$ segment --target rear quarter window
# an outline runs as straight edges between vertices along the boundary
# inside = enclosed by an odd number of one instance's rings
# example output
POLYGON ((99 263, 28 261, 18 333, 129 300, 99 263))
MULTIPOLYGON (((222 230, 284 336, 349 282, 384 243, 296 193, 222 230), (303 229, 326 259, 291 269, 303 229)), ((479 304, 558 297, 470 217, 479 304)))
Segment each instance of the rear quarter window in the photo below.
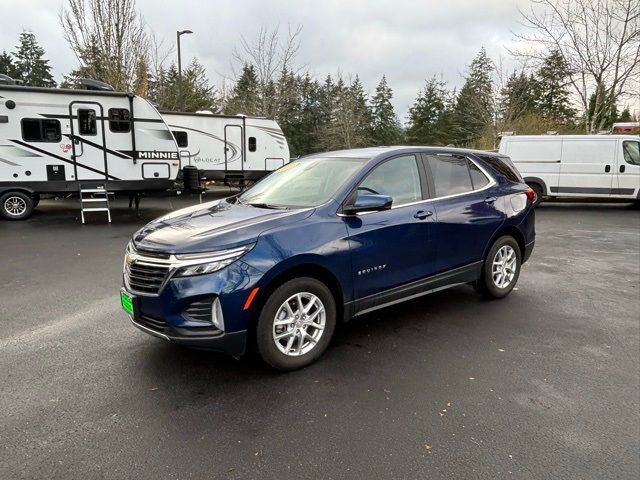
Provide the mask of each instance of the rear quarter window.
POLYGON ((480 158, 500 174, 504 176, 510 180, 514 182, 524 182, 522 177, 510 158, 501 156, 499 157, 495 156, 481 155, 480 158))

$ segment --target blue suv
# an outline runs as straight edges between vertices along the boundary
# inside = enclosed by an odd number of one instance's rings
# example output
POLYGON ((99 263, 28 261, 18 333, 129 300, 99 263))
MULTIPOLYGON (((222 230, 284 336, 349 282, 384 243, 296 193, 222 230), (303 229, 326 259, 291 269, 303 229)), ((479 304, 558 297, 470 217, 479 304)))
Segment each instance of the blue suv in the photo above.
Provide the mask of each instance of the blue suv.
POLYGON ((492 153, 451 148, 383 147, 315 154, 287 164, 247 190, 232 197, 179 210, 153 221, 134 234, 125 255, 121 303, 135 326, 151 335, 180 344, 241 356, 251 344, 268 364, 280 370, 298 369, 316 360, 326 350, 338 322, 396 303, 456 285, 471 284, 484 296, 498 299, 509 294, 517 282, 522 264, 528 259, 534 246, 534 192, 525 184, 508 157, 492 153))

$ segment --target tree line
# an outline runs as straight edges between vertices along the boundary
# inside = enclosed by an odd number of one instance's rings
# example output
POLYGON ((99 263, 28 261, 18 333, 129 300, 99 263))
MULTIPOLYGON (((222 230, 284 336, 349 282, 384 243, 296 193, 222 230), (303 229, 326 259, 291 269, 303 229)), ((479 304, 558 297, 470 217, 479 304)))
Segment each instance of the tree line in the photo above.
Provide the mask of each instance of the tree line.
MULTIPOLYGON (((396 144, 425 145, 450 145, 489 149, 494 148, 501 132, 511 131, 520 134, 539 134, 551 131, 562 133, 594 133, 610 127, 613 122, 635 120, 626 106, 620 112, 617 103, 628 94, 628 85, 637 85, 640 54, 640 7, 633 2, 618 0, 619 10, 609 11, 607 39, 628 53, 637 47, 636 57, 619 58, 606 69, 600 69, 594 81, 576 70, 574 51, 567 51, 566 43, 553 42, 554 35, 538 24, 537 37, 528 39, 543 45, 532 54, 512 53, 525 59, 517 71, 503 72, 499 61, 490 58, 483 47, 465 70, 463 85, 458 89, 450 87, 443 78, 429 77, 409 108, 408 117, 401 122, 393 108, 393 89, 383 74, 372 93, 366 91, 359 76, 334 73, 322 79, 315 78, 295 63, 300 43, 300 28, 284 32, 262 28, 253 40, 242 39, 233 55, 234 75, 217 87, 211 83, 203 66, 195 58, 183 68, 183 90, 185 111, 209 110, 215 113, 263 116, 276 119, 286 135, 293 156, 325 150, 396 144), (625 75, 609 72, 615 67, 625 75)), ((162 110, 178 110, 178 70, 175 63, 167 60, 174 55, 171 47, 167 48, 150 33, 135 6, 135 0, 70 0, 59 17, 65 36, 80 65, 64 77, 60 86, 74 88, 79 78, 88 77, 111 84, 114 88, 146 96, 162 110)), ((50 65, 32 32, 23 32, 14 53, 0 55, 0 72, 34 86, 55 87, 50 65)), ((569 0, 540 0, 554 7, 561 20, 574 16, 586 3, 569 0)), ((546 17, 523 13, 523 18, 531 23, 546 21, 546 17)), ((599 52, 603 59, 608 52, 599 52)))

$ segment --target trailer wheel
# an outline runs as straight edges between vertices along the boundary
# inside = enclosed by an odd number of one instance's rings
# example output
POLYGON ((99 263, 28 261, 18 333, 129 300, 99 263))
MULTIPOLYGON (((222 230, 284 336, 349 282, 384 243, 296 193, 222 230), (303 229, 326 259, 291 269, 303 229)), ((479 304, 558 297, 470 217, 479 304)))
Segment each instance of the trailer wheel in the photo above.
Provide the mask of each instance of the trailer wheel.
POLYGON ((34 209, 34 201, 28 194, 17 191, 13 191, 11 192, 7 192, 0 196, 0 215, 7 220, 22 220, 30 217, 34 209))

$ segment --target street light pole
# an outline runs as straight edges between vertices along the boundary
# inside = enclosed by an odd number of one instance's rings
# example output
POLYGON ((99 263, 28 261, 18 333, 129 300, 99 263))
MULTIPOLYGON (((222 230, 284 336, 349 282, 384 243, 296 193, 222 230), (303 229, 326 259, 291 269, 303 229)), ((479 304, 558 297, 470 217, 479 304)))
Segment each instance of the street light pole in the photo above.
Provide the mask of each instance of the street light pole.
POLYGON ((182 83, 181 58, 181 46, 180 39, 181 35, 186 34, 190 34, 194 32, 187 30, 177 31, 177 41, 178 63, 178 76, 179 98, 179 108, 181 112, 184 111, 184 103, 182 83))

